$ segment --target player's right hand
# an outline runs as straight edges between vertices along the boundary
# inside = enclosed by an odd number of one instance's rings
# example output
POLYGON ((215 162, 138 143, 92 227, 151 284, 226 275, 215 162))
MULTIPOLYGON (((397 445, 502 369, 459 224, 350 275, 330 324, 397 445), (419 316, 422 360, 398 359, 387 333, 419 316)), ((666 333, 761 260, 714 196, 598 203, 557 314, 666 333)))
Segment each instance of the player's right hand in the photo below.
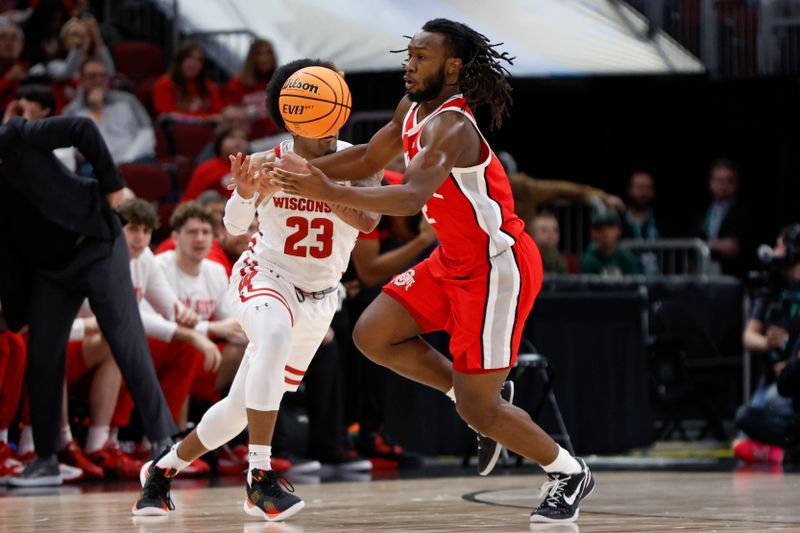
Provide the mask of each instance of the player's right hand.
POLYGON ((204 358, 204 369, 208 372, 215 372, 221 364, 222 356, 217 345, 205 336, 198 334, 192 336, 191 344, 203 354, 204 358))

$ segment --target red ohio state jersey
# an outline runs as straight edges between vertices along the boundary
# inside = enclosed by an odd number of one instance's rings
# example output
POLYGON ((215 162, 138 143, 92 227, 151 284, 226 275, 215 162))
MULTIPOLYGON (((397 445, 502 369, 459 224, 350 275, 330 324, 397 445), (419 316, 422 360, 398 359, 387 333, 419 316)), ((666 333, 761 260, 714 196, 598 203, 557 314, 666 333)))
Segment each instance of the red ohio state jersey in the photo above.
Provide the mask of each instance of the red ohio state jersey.
POLYGON ((434 229, 440 242, 444 265, 450 275, 466 274, 514 245, 519 236, 524 230, 524 222, 515 215, 513 198, 508 178, 500 162, 479 130, 465 99, 460 93, 447 100, 437 109, 420 121, 417 120, 418 102, 412 105, 403 121, 403 142, 405 159, 407 166, 422 148, 421 137, 425 125, 436 116, 444 112, 455 112, 463 114, 473 125, 481 138, 480 164, 470 167, 463 168, 453 167, 448 177, 427 202, 423 209, 423 214, 434 229))

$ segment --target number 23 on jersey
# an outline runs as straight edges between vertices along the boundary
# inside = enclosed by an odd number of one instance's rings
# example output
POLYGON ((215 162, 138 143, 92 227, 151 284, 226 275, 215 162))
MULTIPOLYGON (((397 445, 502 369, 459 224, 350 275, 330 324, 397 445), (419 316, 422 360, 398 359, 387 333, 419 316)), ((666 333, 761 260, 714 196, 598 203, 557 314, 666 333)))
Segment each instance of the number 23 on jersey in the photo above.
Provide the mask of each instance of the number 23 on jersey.
POLYGON ((310 220, 304 217, 292 216, 286 219, 287 227, 296 229, 293 233, 286 238, 284 249, 284 253, 291 256, 304 257, 310 256, 319 260, 330 256, 332 252, 332 244, 334 224, 329 218, 314 218, 310 220))

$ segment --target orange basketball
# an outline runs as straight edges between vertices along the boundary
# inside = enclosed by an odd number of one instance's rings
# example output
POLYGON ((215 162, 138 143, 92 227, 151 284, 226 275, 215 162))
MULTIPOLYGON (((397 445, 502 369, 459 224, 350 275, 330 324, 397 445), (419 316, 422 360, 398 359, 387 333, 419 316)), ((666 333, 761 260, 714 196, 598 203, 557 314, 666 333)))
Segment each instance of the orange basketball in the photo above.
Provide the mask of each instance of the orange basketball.
POLYGON ((349 89, 343 78, 336 71, 320 66, 311 66, 299 70, 290 76, 281 89, 279 100, 280 113, 289 131, 300 136, 312 138, 320 138, 335 134, 342 127, 349 117, 351 109, 351 97, 349 89))

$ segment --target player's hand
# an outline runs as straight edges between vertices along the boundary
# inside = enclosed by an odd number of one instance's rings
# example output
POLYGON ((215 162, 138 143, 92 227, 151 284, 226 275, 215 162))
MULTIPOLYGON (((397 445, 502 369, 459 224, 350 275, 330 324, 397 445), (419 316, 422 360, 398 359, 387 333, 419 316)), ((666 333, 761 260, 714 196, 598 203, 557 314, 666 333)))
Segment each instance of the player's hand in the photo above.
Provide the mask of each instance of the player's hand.
POLYGON ((199 315, 192 310, 185 306, 176 302, 174 305, 175 317, 175 322, 180 325, 191 329, 194 328, 200 319, 199 315))
POLYGON ((230 155, 229 159, 231 163, 231 184, 227 187, 231 189, 235 188, 240 197, 246 199, 250 199, 258 190, 258 183, 255 176, 255 172, 251 172, 250 157, 239 152, 235 155, 230 155))
POLYGON ((283 169, 287 171, 301 173, 308 172, 308 161, 302 157, 293 152, 288 152, 274 162, 274 167, 283 169))
POLYGON ((275 168, 272 173, 272 183, 280 186, 284 192, 315 200, 329 201, 333 200, 333 190, 334 184, 322 171, 309 163, 307 171, 303 173, 291 172, 278 167, 275 168))
POLYGON ((194 334, 191 338, 190 342, 196 349, 203 353, 204 359, 204 369, 208 372, 216 372, 220 365, 221 364, 222 356, 217 345, 205 336, 198 334, 194 334))

